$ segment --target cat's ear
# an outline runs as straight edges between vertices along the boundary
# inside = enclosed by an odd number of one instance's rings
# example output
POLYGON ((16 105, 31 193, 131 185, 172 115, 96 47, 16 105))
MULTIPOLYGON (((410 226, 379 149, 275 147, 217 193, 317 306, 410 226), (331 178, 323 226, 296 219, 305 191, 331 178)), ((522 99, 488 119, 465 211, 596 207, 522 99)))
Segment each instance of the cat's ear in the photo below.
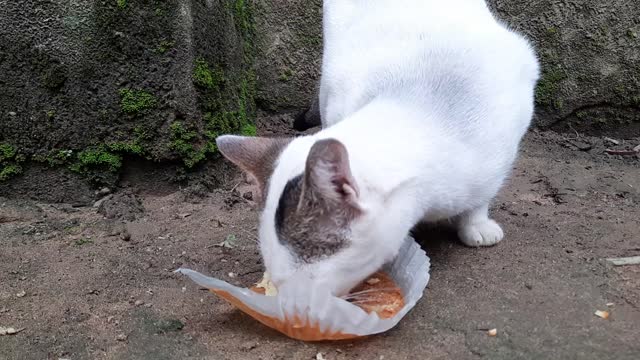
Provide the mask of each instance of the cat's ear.
POLYGON ((250 137, 230 135, 225 135, 217 138, 216 143, 219 150, 225 157, 253 177, 257 182, 259 189, 259 198, 264 192, 269 178, 273 172, 277 159, 286 146, 290 143, 291 139, 285 138, 276 138, 250 137))
POLYGON ((359 210, 358 203, 359 190, 352 175, 347 149, 342 143, 334 139, 324 139, 316 142, 312 147, 308 155, 304 176, 303 197, 315 201, 321 201, 330 206, 334 205, 345 206, 353 210, 359 210))

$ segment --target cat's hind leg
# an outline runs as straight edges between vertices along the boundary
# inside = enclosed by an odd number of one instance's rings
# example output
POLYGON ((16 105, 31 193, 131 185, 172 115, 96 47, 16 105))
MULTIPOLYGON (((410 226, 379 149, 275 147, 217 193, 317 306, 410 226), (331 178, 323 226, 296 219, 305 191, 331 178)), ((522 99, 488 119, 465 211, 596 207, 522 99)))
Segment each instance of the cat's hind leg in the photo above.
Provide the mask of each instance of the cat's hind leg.
POLYGON ((488 217, 488 204, 466 212, 460 215, 457 220, 457 229, 460 240, 466 245, 471 247, 488 246, 494 245, 502 240, 504 236, 503 231, 499 224, 488 217))

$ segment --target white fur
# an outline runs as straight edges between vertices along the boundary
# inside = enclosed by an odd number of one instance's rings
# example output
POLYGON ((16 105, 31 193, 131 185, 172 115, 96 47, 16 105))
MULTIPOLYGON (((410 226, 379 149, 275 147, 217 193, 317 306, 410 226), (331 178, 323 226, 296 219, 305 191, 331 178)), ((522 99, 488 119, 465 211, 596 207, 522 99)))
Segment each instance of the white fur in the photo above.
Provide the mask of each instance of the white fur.
POLYGON ((334 293, 343 293, 395 256, 403 239, 414 225, 423 219, 430 221, 458 217, 461 240, 469 246, 490 245, 502 240, 501 227, 487 216, 488 205, 498 191, 511 168, 521 139, 530 123, 533 110, 533 90, 538 77, 538 62, 528 42, 496 21, 482 0, 324 0, 324 28, 325 44, 320 95, 320 104, 324 130, 314 135, 295 139, 282 153, 271 179, 260 230, 261 248, 267 270, 276 284, 281 284, 297 272, 304 272, 317 281, 327 283, 334 293), (357 202, 365 212, 352 223, 350 247, 333 256, 313 264, 297 265, 288 250, 279 243, 275 229, 274 218, 279 198, 287 181, 303 172, 307 155, 313 142, 325 138, 335 138, 345 145, 349 153, 352 173, 359 190, 357 202))

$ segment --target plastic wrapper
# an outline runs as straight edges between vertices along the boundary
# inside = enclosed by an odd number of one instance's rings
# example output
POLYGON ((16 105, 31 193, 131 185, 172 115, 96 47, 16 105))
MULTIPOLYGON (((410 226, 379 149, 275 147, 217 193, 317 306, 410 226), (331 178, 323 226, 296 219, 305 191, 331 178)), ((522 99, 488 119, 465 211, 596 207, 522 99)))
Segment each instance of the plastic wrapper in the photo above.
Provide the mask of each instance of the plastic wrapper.
POLYGON ((391 318, 381 319, 376 313, 368 313, 359 307, 341 298, 332 296, 328 289, 318 286, 313 288, 304 284, 313 283, 302 278, 297 281, 287 281, 298 285, 279 288, 277 296, 265 296, 246 288, 237 287, 224 281, 206 276, 192 270, 182 268, 175 271, 189 277, 192 281, 216 294, 263 324, 279 331, 292 338, 307 341, 338 340, 357 338, 384 332, 394 327, 415 305, 422 296, 429 280, 429 259, 421 248, 412 238, 408 236, 394 261, 384 266, 382 270, 390 276, 402 291, 405 304, 403 308, 391 318))

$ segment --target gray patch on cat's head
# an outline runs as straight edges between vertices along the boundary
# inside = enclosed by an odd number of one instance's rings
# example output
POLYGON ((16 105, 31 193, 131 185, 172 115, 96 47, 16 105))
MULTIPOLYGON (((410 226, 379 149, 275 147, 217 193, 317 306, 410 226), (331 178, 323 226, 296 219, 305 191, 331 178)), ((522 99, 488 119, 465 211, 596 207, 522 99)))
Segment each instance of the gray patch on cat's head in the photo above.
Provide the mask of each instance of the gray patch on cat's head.
POLYGON ((285 187, 279 201, 275 216, 276 230, 280 243, 290 249, 298 260, 305 263, 311 263, 333 255, 337 253, 348 245, 348 225, 343 214, 329 212, 326 205, 316 199, 308 196, 302 199, 303 195, 303 176, 301 175, 290 180, 285 187))
POLYGON ((348 246, 350 233, 350 223, 361 212, 356 202, 357 194, 357 187, 350 170, 348 153, 343 144, 334 139, 318 140, 311 148, 305 166, 305 173, 288 181, 280 197, 275 215, 276 230, 280 243, 290 249, 298 260, 305 263, 312 263, 335 254, 348 246))

